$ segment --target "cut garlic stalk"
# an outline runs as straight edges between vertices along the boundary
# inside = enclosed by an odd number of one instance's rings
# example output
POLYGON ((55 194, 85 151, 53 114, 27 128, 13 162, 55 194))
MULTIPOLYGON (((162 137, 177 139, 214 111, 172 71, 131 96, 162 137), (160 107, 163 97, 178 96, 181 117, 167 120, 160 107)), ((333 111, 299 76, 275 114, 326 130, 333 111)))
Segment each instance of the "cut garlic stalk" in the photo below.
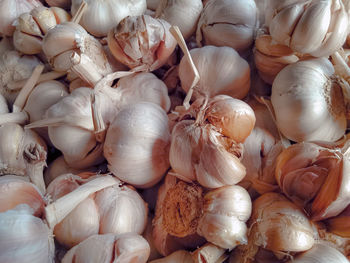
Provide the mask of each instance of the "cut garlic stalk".
POLYGON ((92 236, 69 250, 62 260, 62 263, 72 263, 76 262, 93 263, 97 262, 102 263, 107 263, 111 262, 120 263, 128 262, 139 263, 146 263, 150 253, 149 245, 143 237, 135 233, 126 233, 117 235, 113 234, 97 235, 92 236))

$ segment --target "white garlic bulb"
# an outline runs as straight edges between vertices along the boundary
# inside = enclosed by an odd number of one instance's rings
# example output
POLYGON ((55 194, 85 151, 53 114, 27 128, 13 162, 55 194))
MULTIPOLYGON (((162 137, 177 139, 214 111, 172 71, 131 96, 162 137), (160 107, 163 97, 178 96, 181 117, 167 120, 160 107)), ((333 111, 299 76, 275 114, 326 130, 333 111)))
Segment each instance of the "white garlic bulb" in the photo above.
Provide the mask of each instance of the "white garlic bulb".
POLYGON ((331 63, 325 58, 320 58, 297 62, 286 67, 278 73, 273 83, 272 88, 271 100, 275 114, 277 126, 283 135, 289 139, 298 142, 315 140, 334 141, 340 138, 344 135, 346 127, 345 106, 342 90, 337 81, 333 79, 334 69, 331 63))
POLYGON ((257 8, 254 0, 210 0, 206 2, 198 23, 196 35, 197 44, 200 46, 206 45, 223 46, 228 46, 233 48, 238 52, 243 51, 250 47, 253 42, 257 25, 257 8))
POLYGON ((158 5, 155 16, 159 18, 163 19, 169 23, 174 26, 178 26, 184 38, 187 39, 195 32, 200 15, 203 8, 202 0, 161 0, 158 5))
POLYGON ((62 260, 62 263, 72 263, 76 262, 93 263, 97 262, 102 263, 107 263, 111 262, 120 263, 126 262, 141 263, 146 263, 150 253, 149 245, 143 237, 135 233, 127 233, 118 235, 114 234, 95 235, 90 237, 68 251, 62 260))
POLYGON ((315 0, 310 1, 304 0, 292 0, 288 1, 270 0, 267 4, 268 8, 266 8, 265 19, 266 24, 273 39, 277 42, 291 47, 294 51, 305 54, 306 53, 316 57, 329 56, 341 47, 345 42, 348 31, 349 18, 347 8, 346 1, 334 0, 319 1, 315 0))
POLYGON ((147 102, 140 102, 124 108, 119 112, 108 128, 104 145, 104 155, 109 164, 109 169, 121 180, 135 186, 144 188, 152 186, 159 182, 169 167, 168 152, 170 141, 170 136, 167 116, 164 110, 155 104, 147 102))
MULTIPOLYGON (((128 16, 136 16, 141 15, 145 12, 146 8, 146 0, 84 0, 87 4, 87 8, 84 12, 81 19, 80 24, 90 33, 95 36, 100 37, 107 36, 109 30, 118 25, 122 19, 128 16)), ((71 10, 73 15, 76 13, 83 0, 72 0, 71 10)))
MULTIPOLYGON (((229 47, 223 47, 205 46, 201 48, 195 48, 190 51, 194 64, 198 71, 200 79, 193 91, 193 98, 195 99, 201 96, 205 96, 212 97, 219 94, 224 94, 241 99, 247 95, 250 87, 250 68, 247 62, 233 49, 229 47)), ((187 93, 191 86, 194 76, 192 72, 191 66, 187 57, 182 57, 179 68, 179 75, 181 82, 181 86, 187 93)))

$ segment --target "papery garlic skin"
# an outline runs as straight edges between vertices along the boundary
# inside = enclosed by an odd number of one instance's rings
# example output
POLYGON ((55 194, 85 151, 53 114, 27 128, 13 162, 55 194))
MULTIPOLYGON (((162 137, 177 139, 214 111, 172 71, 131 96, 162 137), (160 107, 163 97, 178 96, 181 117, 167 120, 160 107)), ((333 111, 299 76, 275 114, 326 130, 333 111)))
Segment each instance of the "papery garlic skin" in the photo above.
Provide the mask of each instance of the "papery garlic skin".
POLYGON ((233 47, 232 48, 239 52, 243 51, 250 47, 253 42, 257 25, 257 8, 254 0, 209 0, 205 4, 197 26, 196 38, 198 46, 208 45, 233 47))
POLYGON ((107 131, 104 147, 104 155, 109 164, 109 168, 117 177, 123 181, 138 187, 144 188, 153 186, 160 181, 166 171, 169 167, 168 152, 170 141, 170 136, 167 116, 164 110, 155 104, 147 102, 141 102, 124 108, 120 111, 112 123, 107 131))
POLYGON ((150 253, 150 248, 146 240, 140 235, 133 233, 124 233, 126 234, 117 235, 113 234, 97 235, 92 236, 68 251, 62 260, 62 263, 96 263, 94 262, 107 263, 111 262, 120 263, 128 262, 141 263, 146 263, 150 253))
POLYGON ((270 0, 266 7, 265 21, 269 29, 272 38, 277 42, 291 47, 294 51, 305 54, 309 54, 315 57, 329 56, 341 47, 345 42, 348 31, 348 27, 349 19, 347 9, 347 5, 338 0, 316 1, 297 0, 287 1, 270 0))
POLYGON ((42 6, 42 3, 38 0, 24 0, 26 1, 18 0, 2 0, 0 3, 0 10, 2 10, 0 24, 0 34, 2 34, 8 36, 12 36, 15 29, 13 25, 14 20, 24 13, 29 12, 36 7, 41 6, 42 6))
POLYGON ((32 215, 32 210, 26 205, 20 205, 15 209, 0 213, 0 262, 12 262, 17 263, 21 262, 26 263, 34 262, 43 263, 54 262, 54 257, 55 247, 52 232, 44 222, 39 218, 32 215))
POLYGON ((174 26, 178 26, 184 38, 184 39, 188 39, 195 32, 200 15, 203 8, 202 0, 160 0, 156 12, 156 17, 163 19, 169 23, 174 26))
MULTIPOLYGON (((87 31, 93 35, 98 37, 102 37, 107 36, 110 29, 119 24, 121 20, 128 16, 136 16, 141 15, 145 12, 146 8, 146 0, 110 0, 106 1, 102 0, 84 0, 87 4, 87 8, 84 12, 81 19, 80 23, 87 31)), ((71 11, 73 16, 76 13, 79 7, 82 3, 82 0, 72 0, 71 11)))
MULTIPOLYGON (((199 73, 200 79, 196 87, 193 91, 193 99, 199 98, 199 97, 204 95, 210 97, 220 94, 228 95, 240 99, 244 98, 248 93, 250 86, 250 68, 247 62, 233 49, 229 47, 225 47, 203 46, 205 47, 191 49, 190 53, 194 63, 199 73)), ((194 77, 188 58, 184 57, 181 60, 179 68, 179 75, 182 87, 187 93, 190 88, 194 77)))
POLYGON ((271 101, 274 109, 277 125, 282 134, 289 139, 297 142, 314 140, 335 141, 344 135, 346 127, 345 106, 342 92, 340 86, 331 78, 335 71, 332 65, 326 58, 321 58, 297 62, 288 66, 278 73, 273 83, 272 88, 271 101))
POLYGON ((175 39, 169 31, 171 25, 163 19, 155 19, 148 15, 137 16, 127 17, 121 21, 118 25, 109 31, 108 36, 108 46, 115 58, 132 69, 137 68, 141 69, 141 71, 152 71, 157 69, 164 65, 174 50, 177 44, 175 39))

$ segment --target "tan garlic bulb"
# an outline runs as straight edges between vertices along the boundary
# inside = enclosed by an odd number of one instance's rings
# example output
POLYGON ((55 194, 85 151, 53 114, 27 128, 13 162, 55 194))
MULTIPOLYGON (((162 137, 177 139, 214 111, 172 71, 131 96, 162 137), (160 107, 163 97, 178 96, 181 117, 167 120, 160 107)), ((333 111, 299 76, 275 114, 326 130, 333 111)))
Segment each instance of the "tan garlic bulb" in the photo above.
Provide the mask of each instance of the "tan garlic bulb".
POLYGON ((143 237, 135 233, 126 233, 117 235, 115 234, 95 235, 90 237, 68 251, 62 260, 62 263, 95 263, 93 262, 106 263, 112 262, 119 263, 127 262, 140 263, 146 263, 150 253, 149 245, 143 237))
POLYGON ((0 262, 12 262, 17 263, 21 262, 25 263, 36 262, 41 263, 54 262, 55 252, 55 247, 52 232, 46 224, 39 218, 33 215, 32 209, 28 205, 24 204, 16 207, 15 209, 0 213, 0 262))
POLYGON ((157 69, 164 65, 174 50, 177 44, 175 39, 170 32, 170 24, 162 19, 155 19, 148 15, 144 15, 140 16, 135 16, 127 17, 121 21, 118 25, 109 31, 108 36, 108 46, 115 58, 132 69, 143 71, 152 71, 157 69))
POLYGON ((257 27, 257 13, 258 15, 256 4, 254 0, 208 0, 205 4, 198 23, 196 35, 197 44, 200 46, 208 45, 233 47, 232 48, 239 52, 246 50, 252 45, 257 27))
MULTIPOLYGON (((82 16, 80 23, 87 31, 93 35, 98 37, 102 37, 107 36, 108 32, 114 27, 119 24, 122 19, 129 16, 136 16, 141 15, 145 12, 146 8, 146 0, 106 0, 108 1, 100 0, 85 0, 87 7, 82 16)), ((83 1, 81 0, 72 0, 71 10, 73 15, 75 14, 83 1)))
POLYGON ((8 36, 12 36, 14 31, 15 31, 15 26, 13 26, 13 22, 22 14, 28 12, 37 7, 42 6, 42 3, 38 0, 2 0, 0 3, 1 16, 0 23, 0 34, 3 35, 8 36))
POLYGON ((283 135, 289 139, 297 142, 304 141, 320 140, 327 141, 335 141, 339 139, 344 135, 346 127, 345 105, 342 91, 340 85, 333 77, 334 69, 331 63, 325 58, 320 58, 297 62, 286 67, 278 73, 273 83, 272 88, 271 100, 275 114, 277 126, 283 135))
POLYGON ((53 7, 49 8, 41 6, 36 8, 32 9, 30 13, 25 13, 18 17, 15 23, 16 25, 16 29, 13 36, 13 42, 16 49, 25 54, 33 55, 34 54, 39 54, 42 50, 42 42, 43 38, 47 32, 58 24, 62 22, 69 21, 71 17, 65 10, 57 7, 53 7))
POLYGON ((349 218, 350 220, 350 206, 348 206, 345 210, 335 217, 331 218, 326 221, 327 229, 331 232, 342 237, 350 237, 349 218))
POLYGON ((348 180, 350 165, 348 146, 342 149, 338 148, 333 149, 324 147, 314 143, 302 142, 290 146, 286 149, 278 156, 277 160, 275 173, 276 179, 282 191, 292 200, 297 204, 304 207, 313 220, 322 220, 340 214, 350 203, 349 180, 348 180))
POLYGON ((168 22, 172 25, 178 26, 184 38, 184 39, 188 39, 195 32, 200 15, 203 8, 202 0, 160 0, 156 12, 155 17, 163 19, 168 22))
POLYGON ((243 150, 241 144, 248 136, 254 127, 255 121, 255 116, 253 111, 248 104, 240 100, 224 95, 218 95, 209 100, 207 105, 199 99, 192 104, 190 110, 196 110, 200 113, 195 113, 191 119, 190 114, 184 113, 183 120, 180 118, 178 122, 174 127, 172 131, 172 138, 169 157, 170 163, 172 168, 180 179, 187 181, 196 181, 203 186, 209 188, 215 188, 227 185, 232 185, 241 181, 245 175, 246 171, 240 160, 242 155, 243 150))
POLYGON ((48 5, 52 7, 53 6, 62 8, 67 9, 69 9, 71 5, 71 0, 45 0, 45 1, 48 5))
POLYGON ((0 94, 0 114, 8 113, 9 111, 6 99, 0 94))
POLYGON ((14 89, 11 85, 12 82, 25 79, 30 77, 34 69, 37 65, 42 64, 38 58, 34 56, 21 55, 18 51, 5 51, 0 60, 0 92, 6 99, 11 109, 13 103, 15 100, 21 88, 15 87, 14 89))
MULTIPOLYGON (((198 71, 200 79, 193 92, 193 98, 195 99, 201 96, 205 96, 212 97, 219 94, 225 94, 240 99, 244 98, 248 93, 250 86, 250 68, 247 62, 233 49, 229 47, 225 47, 203 46, 205 47, 191 49, 190 53, 193 60, 194 64, 198 71)), ((192 72, 191 66, 187 57, 182 57, 179 68, 179 75, 181 82, 181 86, 187 93, 191 86, 194 76, 192 72)))
POLYGON ((270 0, 267 5, 265 16, 265 22, 273 39, 278 43, 289 46, 293 50, 300 53, 307 54, 317 57, 329 56, 337 50, 342 47, 346 39, 348 32, 348 26, 349 20, 346 1, 334 0, 319 1, 315 0, 310 1, 304 0, 294 0, 288 1, 270 0))
POLYGON ((117 115, 108 128, 104 145, 104 155, 108 162, 109 168, 117 177, 123 181, 138 187, 144 188, 153 186, 160 181, 169 166, 168 154, 170 142, 170 136, 167 116, 164 110, 156 104, 147 102, 140 102, 123 108, 117 115))

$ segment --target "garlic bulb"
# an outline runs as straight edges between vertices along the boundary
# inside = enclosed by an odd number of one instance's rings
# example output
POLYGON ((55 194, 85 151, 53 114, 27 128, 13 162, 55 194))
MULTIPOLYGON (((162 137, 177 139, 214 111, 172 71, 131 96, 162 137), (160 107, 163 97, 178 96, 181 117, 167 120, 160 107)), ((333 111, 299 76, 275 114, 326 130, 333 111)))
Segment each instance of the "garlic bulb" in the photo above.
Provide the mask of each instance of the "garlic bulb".
POLYGON ((348 146, 343 149, 337 148, 333 149, 320 146, 314 143, 303 142, 292 145, 286 149, 278 156, 277 160, 275 173, 276 179, 282 191, 292 200, 299 205, 304 206, 306 210, 310 215, 313 220, 321 220, 338 215, 350 204, 350 196, 348 182, 348 177, 350 165, 348 146))
POLYGON ((71 5, 71 0, 45 0, 45 1, 48 5, 52 7, 53 6, 60 7, 62 8, 69 9, 71 5))
MULTIPOLYGON (((107 36, 108 32, 115 26, 119 24, 122 19, 129 16, 136 16, 141 15, 145 12, 146 8, 146 0, 110 0, 106 1, 100 0, 85 0, 88 6, 81 19, 80 24, 90 33, 95 36, 100 37, 107 36)), ((76 13, 83 0, 72 0, 72 4, 71 9, 73 15, 76 13)))
POLYGON ((25 54, 31 55, 40 53, 42 50, 42 40, 44 36, 50 29, 54 27, 58 24, 70 20, 70 15, 64 10, 60 8, 56 7, 48 8, 42 6, 32 9, 30 13, 25 13, 18 17, 15 23, 16 25, 16 29, 13 36, 13 42, 16 49, 25 54))
POLYGON ((277 42, 288 46, 295 51, 303 54, 307 53, 315 57, 329 56, 337 50, 342 47, 346 39, 348 32, 348 27, 349 19, 347 10, 346 1, 334 0, 320 1, 314 0, 310 1, 304 0, 294 0, 288 1, 270 0, 267 6, 265 16, 265 21, 268 28, 273 39, 277 42))
POLYGON ((7 36, 12 36, 15 29, 13 25, 13 23, 20 15, 24 13, 29 12, 36 7, 42 6, 42 3, 38 0, 2 0, 0 3, 0 10, 2 10, 0 17, 1 17, 0 24, 0 34, 7 36))
POLYGON ((108 36, 108 46, 115 58, 133 70, 150 71, 156 70, 165 64, 167 60, 173 52, 177 44, 175 39, 169 31, 170 27, 170 24, 164 20, 152 18, 151 16, 145 15, 140 16, 125 17, 118 25, 109 31, 108 36))
POLYGON ((257 25, 257 8, 254 0, 236 0, 232 1, 228 0, 210 0, 206 2, 198 23, 196 35, 197 44, 200 46, 204 45, 225 46, 231 47, 240 52, 245 50, 250 47, 253 42, 257 25))
POLYGON ((168 149, 170 141, 170 136, 167 116, 164 110, 155 104, 147 102, 141 102, 126 107, 121 110, 110 125, 107 131, 104 146, 104 155, 109 164, 109 168, 117 177, 123 181, 138 187, 144 188, 153 186, 160 181, 166 171, 169 167, 168 154, 168 149))
POLYGON ((163 19, 168 22, 172 25, 178 26, 184 38, 187 39, 195 32, 200 15, 203 8, 202 0, 160 0, 156 12, 155 17, 163 19))
POLYGON ((6 99, 0 94, 0 114, 7 113, 9 112, 9 109, 8 108, 6 99))
POLYGON ((297 256, 292 260, 287 262, 290 263, 347 263, 349 262, 347 258, 341 253, 336 249, 330 246, 320 243, 321 244, 316 244, 309 250, 297 256))
MULTIPOLYGON (((194 89, 193 96, 194 99, 204 95, 210 97, 220 94, 224 94, 241 99, 247 95, 250 87, 250 68, 247 62, 233 49, 229 47, 222 47, 207 46, 200 48, 195 48, 189 51, 200 76, 200 79, 197 85, 194 89)), ((182 57, 179 68, 179 75, 182 87, 187 93, 191 86, 194 77, 191 68, 191 66, 187 57, 182 57)))
POLYGON ((126 262, 141 263, 146 263, 150 253, 150 249, 146 240, 140 235, 133 233, 127 233, 118 235, 113 234, 97 235, 92 236, 82 242, 69 250, 62 260, 62 263, 93 263, 97 262, 102 263, 107 263, 111 262, 120 263, 126 262))
POLYGON ((335 217, 331 218, 326 221, 327 227, 328 230, 333 233, 340 236, 345 237, 350 237, 349 224, 349 218, 350 206, 347 207, 347 208, 343 210, 344 211, 335 217))
POLYGON ((33 215, 32 209, 28 205, 24 204, 19 206, 15 209, 0 213, 0 262, 12 262, 17 263, 21 262, 26 263, 34 262, 43 263, 54 262, 54 257, 55 247, 52 232, 44 222, 39 218, 33 215))
POLYGON ((301 61, 288 66, 279 72, 274 81, 272 87, 271 101, 274 109, 277 125, 282 134, 289 139, 298 142, 315 140, 334 141, 340 138, 344 135, 346 127, 345 106, 342 91, 337 81, 333 79, 334 69, 331 63, 325 58, 301 61))

